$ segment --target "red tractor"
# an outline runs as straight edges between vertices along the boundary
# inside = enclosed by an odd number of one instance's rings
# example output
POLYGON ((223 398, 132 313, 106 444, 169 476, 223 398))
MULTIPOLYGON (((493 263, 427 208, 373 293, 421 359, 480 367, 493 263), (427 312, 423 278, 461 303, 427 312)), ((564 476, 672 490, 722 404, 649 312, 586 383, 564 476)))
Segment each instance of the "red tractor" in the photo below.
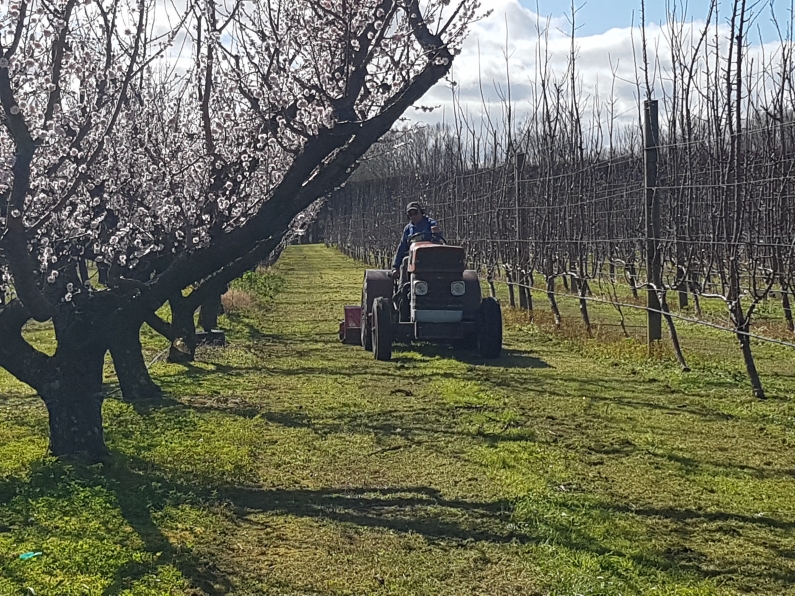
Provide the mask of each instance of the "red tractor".
POLYGON ((345 306, 345 319, 340 325, 340 338, 347 343, 360 343, 366 350, 371 350, 377 360, 387 361, 391 359, 393 341, 425 341, 450 342, 465 348, 478 349, 481 357, 488 359, 499 358, 502 347, 502 318, 499 302, 491 297, 482 298, 477 271, 465 269, 465 255, 462 247, 428 241, 418 234, 410 239, 409 253, 402 263, 399 279, 394 279, 390 270, 369 270, 365 272, 361 306, 345 306))

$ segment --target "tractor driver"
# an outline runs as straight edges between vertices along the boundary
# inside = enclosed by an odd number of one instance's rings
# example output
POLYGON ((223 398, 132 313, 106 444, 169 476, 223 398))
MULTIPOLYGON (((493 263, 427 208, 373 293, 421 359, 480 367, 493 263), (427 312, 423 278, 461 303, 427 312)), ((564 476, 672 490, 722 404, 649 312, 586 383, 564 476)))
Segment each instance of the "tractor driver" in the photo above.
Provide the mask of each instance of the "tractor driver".
POLYGON ((400 271, 401 263, 408 253, 409 247, 409 238, 418 234, 422 234, 422 240, 431 241, 444 240, 438 223, 433 219, 426 216, 421 206, 418 202, 412 202, 407 205, 406 212, 410 221, 404 228, 401 241, 396 252, 392 268, 392 275, 394 279, 398 279, 400 275, 400 271))

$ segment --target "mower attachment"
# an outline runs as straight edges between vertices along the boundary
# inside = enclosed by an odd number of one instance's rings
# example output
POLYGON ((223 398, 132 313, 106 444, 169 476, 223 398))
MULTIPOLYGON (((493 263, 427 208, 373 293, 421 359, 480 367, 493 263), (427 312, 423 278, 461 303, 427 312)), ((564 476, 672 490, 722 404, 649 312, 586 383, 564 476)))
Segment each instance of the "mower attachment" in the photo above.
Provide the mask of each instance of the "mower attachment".
POLYGON ((352 344, 359 345, 361 342, 361 314, 362 312, 361 305, 349 305, 344 307, 344 320, 340 322, 339 329, 339 337, 342 342, 346 344, 352 344))

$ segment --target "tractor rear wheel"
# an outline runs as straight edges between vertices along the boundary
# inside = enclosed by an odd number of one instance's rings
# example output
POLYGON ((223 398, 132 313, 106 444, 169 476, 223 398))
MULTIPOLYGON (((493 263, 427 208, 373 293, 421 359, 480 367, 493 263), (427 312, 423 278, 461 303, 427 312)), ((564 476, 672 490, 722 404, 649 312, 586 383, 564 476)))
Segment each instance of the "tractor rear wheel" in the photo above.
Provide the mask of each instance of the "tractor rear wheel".
POLYGON ((372 349, 375 359, 381 361, 390 361, 392 352, 392 304, 390 299, 383 297, 378 297, 373 304, 373 326, 372 349))
POLYGON ((495 359, 500 357, 502 346, 502 334, 503 336, 501 309, 498 301, 492 297, 486 297, 481 302, 478 320, 478 344, 481 357, 487 359, 495 359))

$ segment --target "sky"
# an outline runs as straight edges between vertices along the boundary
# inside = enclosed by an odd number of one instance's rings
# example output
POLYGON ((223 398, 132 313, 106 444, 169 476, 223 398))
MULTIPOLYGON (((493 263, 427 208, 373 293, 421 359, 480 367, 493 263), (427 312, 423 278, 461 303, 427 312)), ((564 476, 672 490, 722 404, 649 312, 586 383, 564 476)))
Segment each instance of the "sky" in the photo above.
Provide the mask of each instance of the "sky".
MULTIPOLYGON (((624 28, 640 24, 641 0, 576 0, 577 13, 576 17, 579 24, 578 34, 584 36, 602 33, 613 28, 624 28)), ((519 4, 535 13, 537 5, 539 14, 560 16, 571 12, 571 0, 529 0, 519 0, 519 4)), ((754 6, 754 24, 760 27, 764 36, 771 39, 775 33, 775 28, 771 21, 771 0, 763 0, 756 2, 752 0, 747 2, 748 7, 754 6)), ((665 21, 666 13, 666 0, 647 0, 646 5, 646 22, 659 24, 665 21)), ((688 0, 687 5, 687 14, 696 19, 704 19, 709 10, 710 0, 688 0)), ((780 21, 786 18, 790 5, 789 0, 774 0, 772 6, 780 21)), ((722 0, 719 7, 720 11, 727 11, 730 7, 731 2, 722 0)), ((497 3, 484 0, 484 6, 497 3)))
MULTIPOLYGON (((475 120, 480 119, 484 104, 499 111, 500 96, 506 94, 506 69, 510 75, 511 98, 517 114, 526 113, 536 69, 535 58, 538 47, 537 27, 549 21, 548 45, 551 69, 561 76, 565 72, 570 49, 570 0, 482 0, 482 8, 493 11, 490 16, 474 24, 460 55, 456 57, 451 78, 455 82, 461 106, 475 120)), ((609 97, 614 99, 615 113, 625 122, 637 121, 638 107, 635 64, 640 52, 640 0, 578 0, 576 16, 577 29, 576 36, 578 73, 583 95, 593 106, 609 97)), ((771 7, 783 28, 790 22, 791 0, 746 0, 754 22, 747 37, 752 46, 752 58, 761 59, 763 49, 768 60, 777 45, 778 36, 771 17, 771 7)), ((646 33, 651 54, 656 54, 660 71, 664 73, 668 63, 666 4, 675 0, 648 0, 646 10, 646 33)), ((431 112, 415 109, 406 113, 409 122, 435 123, 441 121, 449 122, 453 113, 451 84, 446 82, 437 85, 419 102, 419 106, 436 108, 431 112)), ((691 24, 694 37, 704 24, 710 6, 710 0, 677 0, 679 19, 691 24)), ((720 0, 718 21, 725 29, 731 0, 720 0)), ((654 91, 658 94, 662 91, 658 82, 654 91)))

